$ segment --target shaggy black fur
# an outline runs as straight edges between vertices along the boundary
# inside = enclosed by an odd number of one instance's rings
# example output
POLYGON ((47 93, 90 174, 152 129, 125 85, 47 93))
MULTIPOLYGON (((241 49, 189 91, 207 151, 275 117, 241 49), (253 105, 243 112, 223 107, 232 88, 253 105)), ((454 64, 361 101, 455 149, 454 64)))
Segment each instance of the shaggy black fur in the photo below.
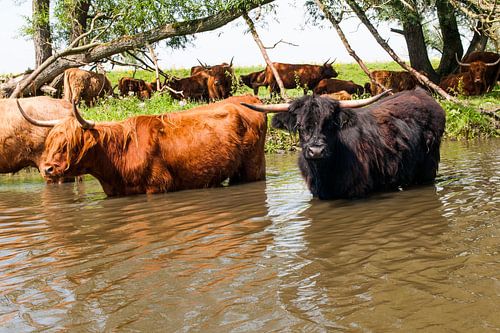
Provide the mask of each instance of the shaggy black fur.
POLYGON ((294 101, 287 112, 273 116, 272 127, 299 132, 302 152, 299 158, 299 167, 312 194, 321 199, 348 198, 363 197, 374 191, 392 190, 411 185, 431 182, 435 179, 440 158, 439 150, 445 124, 445 113, 439 104, 423 89, 419 88, 414 90, 401 92, 366 107, 358 109, 341 109, 337 101, 321 97, 307 96, 294 101))

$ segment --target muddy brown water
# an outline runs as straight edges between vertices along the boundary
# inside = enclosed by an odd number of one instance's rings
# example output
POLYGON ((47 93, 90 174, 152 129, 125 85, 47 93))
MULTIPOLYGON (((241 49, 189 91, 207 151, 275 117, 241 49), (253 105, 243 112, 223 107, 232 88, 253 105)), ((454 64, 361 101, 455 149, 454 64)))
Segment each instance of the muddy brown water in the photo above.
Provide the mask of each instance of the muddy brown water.
POLYGON ((82 183, 46 186, 35 172, 0 177, 0 332, 103 332, 272 332, 487 332, 500 330, 500 140, 473 143, 445 142, 442 148, 442 162, 436 184, 399 192, 378 194, 364 200, 323 202, 312 199, 299 174, 295 155, 268 155, 267 181, 233 187, 106 199, 98 183, 91 179, 82 183))

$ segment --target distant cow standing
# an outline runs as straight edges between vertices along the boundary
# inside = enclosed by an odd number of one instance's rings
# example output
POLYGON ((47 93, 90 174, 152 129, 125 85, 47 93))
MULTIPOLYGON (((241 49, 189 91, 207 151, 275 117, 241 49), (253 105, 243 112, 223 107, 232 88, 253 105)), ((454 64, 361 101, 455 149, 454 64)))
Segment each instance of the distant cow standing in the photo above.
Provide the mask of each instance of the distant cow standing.
POLYGON ((428 183, 435 179, 440 158, 439 148, 445 125, 445 113, 441 106, 421 87, 414 90, 397 93, 375 104, 356 110, 351 108, 367 105, 384 94, 378 95, 367 100, 347 101, 337 101, 322 97, 308 96, 299 99, 290 104, 268 105, 246 105, 256 110, 266 112, 282 112, 273 118, 272 123, 273 127, 294 131, 298 130, 302 151, 299 158, 299 167, 312 194, 321 199, 352 198, 363 197, 374 191, 394 190, 416 184, 428 183))
MULTIPOLYGON (((303 88, 305 95, 308 90, 313 90, 322 79, 330 78, 338 76, 338 74, 333 68, 332 64, 327 61, 322 65, 297 64, 273 63, 283 83, 285 89, 293 89, 299 87, 303 88)), ((265 82, 268 84, 271 95, 275 94, 279 92, 279 88, 271 69, 268 65, 266 68, 265 82)))
MULTIPOLYGON (((30 116, 46 121, 70 116, 72 107, 68 101, 42 96, 37 97, 23 98, 18 100, 10 99, 0 99, 0 173, 13 173, 27 167, 40 167, 40 160, 44 147, 45 140, 50 128, 35 126, 27 122, 19 112, 16 102, 19 102, 30 116)), ((57 179, 53 181, 60 182, 57 179)))
POLYGON ((232 89, 234 73, 234 70, 232 66, 232 58, 230 64, 224 63, 217 65, 211 66, 205 65, 199 66, 195 66, 191 68, 191 75, 205 75, 207 78, 207 88, 210 100, 216 100, 223 99, 227 98, 232 95, 232 89))
POLYGON ((363 86, 356 84, 352 81, 348 81, 336 79, 322 79, 314 89, 314 93, 318 95, 336 93, 336 92, 345 91, 350 94, 362 95, 364 92, 363 86))
MULTIPOLYGON (((371 73, 375 81, 377 82, 386 88, 391 90, 394 92, 398 92, 406 90, 410 90, 414 89, 417 85, 417 81, 409 72, 403 71, 398 71, 376 70, 371 73)), ((382 93, 384 90, 377 85, 371 82, 370 87, 370 91, 372 95, 376 95, 382 93)))
POLYGON ((205 101, 209 101, 209 95, 207 83, 208 79, 207 75, 200 73, 196 74, 186 78, 182 78, 170 77, 166 79, 164 84, 168 86, 174 90, 178 92, 178 93, 168 90, 171 96, 176 99, 187 99, 205 101))
MULTIPOLYGON (((46 178, 87 174, 95 176, 101 184, 108 196, 166 192, 220 186, 228 178, 230 184, 265 180, 265 165, 264 148, 267 123, 267 118, 263 115, 244 108, 240 103, 244 102, 256 104, 260 103, 259 99, 253 96, 237 96, 217 103, 201 106, 188 111, 151 116, 137 116, 118 122, 95 123, 84 120, 75 107, 73 117, 55 121, 47 138, 42 159, 41 171, 46 178)), ((37 125, 37 120, 26 116, 30 122, 37 125)))
POLYGON ((82 98, 87 106, 91 106, 97 98, 113 94, 113 90, 110 82, 105 75, 75 68, 65 70, 64 75, 64 99, 78 104, 82 98))
POLYGON ((266 71, 262 69, 262 71, 253 72, 246 75, 241 75, 240 78, 242 83, 253 89, 254 95, 258 95, 259 89, 262 86, 267 87, 268 85, 265 80, 266 75, 266 71))

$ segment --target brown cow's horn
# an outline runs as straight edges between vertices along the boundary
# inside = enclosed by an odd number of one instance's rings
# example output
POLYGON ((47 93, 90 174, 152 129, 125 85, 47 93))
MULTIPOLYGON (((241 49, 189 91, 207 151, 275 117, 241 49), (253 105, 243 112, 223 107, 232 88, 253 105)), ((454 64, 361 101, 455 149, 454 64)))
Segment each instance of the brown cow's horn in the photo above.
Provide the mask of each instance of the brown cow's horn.
POLYGON ((455 57, 458 64, 462 66, 470 66, 470 64, 468 63, 464 63, 459 60, 457 55, 455 52, 455 57))
POLYGON ((326 62, 325 60, 325 64, 324 62, 323 66, 326 66, 328 63, 330 59, 329 57, 326 62))
POLYGON ((230 67, 232 67, 233 59, 234 61, 234 55, 231 59, 229 66, 230 67))
POLYGON ((240 103, 240 104, 251 109, 255 111, 262 112, 274 112, 272 113, 281 112, 287 112, 290 105, 289 103, 275 104, 265 105, 257 104, 259 105, 243 103, 244 102, 240 103))
POLYGON ((356 100, 338 101, 340 107, 345 108, 357 108, 365 106, 372 103, 376 101, 382 97, 390 93, 391 91, 392 90, 387 90, 375 96, 369 98, 358 100, 356 100))
POLYGON ((500 57, 497 59, 498 60, 492 63, 485 63, 486 66, 493 66, 497 65, 500 61, 500 57))
POLYGON ((52 120, 46 121, 40 120, 36 120, 27 115, 21 106, 18 99, 16 99, 16 102, 19 110, 25 119, 30 123, 36 126, 45 127, 53 127, 59 123, 60 123, 60 120, 52 120))
POLYGON ((332 64, 336 62, 336 58, 330 63, 331 64, 332 64))
POLYGON ((204 69, 210 69, 210 66, 206 65, 208 64, 203 64, 198 58, 197 60, 204 69))
POLYGON ((90 129, 94 127, 95 125, 95 123, 90 121, 86 121, 81 115, 77 109, 76 104, 77 103, 73 102, 73 113, 76 119, 80 124, 83 129, 90 129))

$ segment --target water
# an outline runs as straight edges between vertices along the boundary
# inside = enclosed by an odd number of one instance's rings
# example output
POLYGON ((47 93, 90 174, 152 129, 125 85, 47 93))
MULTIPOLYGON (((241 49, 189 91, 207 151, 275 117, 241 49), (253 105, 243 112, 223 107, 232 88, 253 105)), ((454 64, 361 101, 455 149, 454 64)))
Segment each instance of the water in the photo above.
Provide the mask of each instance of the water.
POLYGON ((223 188, 107 199, 95 179, 79 184, 45 185, 35 172, 0 176, 0 332, 94 332, 109 331, 132 332, 396 332, 488 332, 500 330, 500 140, 474 143, 445 142, 442 149, 442 160, 437 184, 399 192, 378 194, 364 200, 324 202, 312 199, 302 181, 296 166, 296 156, 268 155, 268 181, 223 188))

